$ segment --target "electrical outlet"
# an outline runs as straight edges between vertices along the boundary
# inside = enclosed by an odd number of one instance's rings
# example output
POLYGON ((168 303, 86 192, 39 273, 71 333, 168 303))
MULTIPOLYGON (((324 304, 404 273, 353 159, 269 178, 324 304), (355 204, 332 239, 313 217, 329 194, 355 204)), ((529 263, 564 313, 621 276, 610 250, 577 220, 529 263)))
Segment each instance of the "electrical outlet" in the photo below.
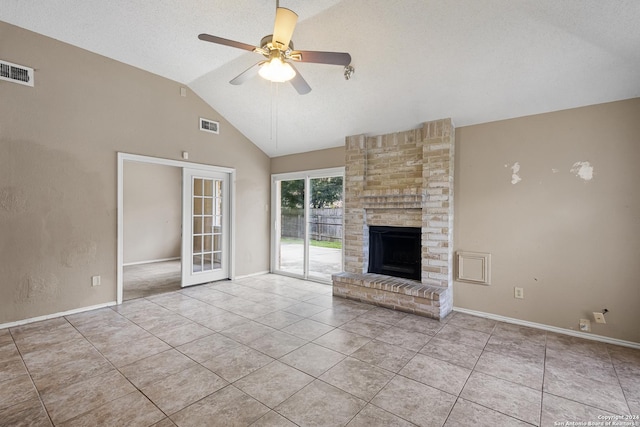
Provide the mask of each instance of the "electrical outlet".
POLYGON ((596 323, 606 324, 604 313, 598 312, 593 312, 593 315, 596 323))
POLYGON ((95 287, 100 285, 101 283, 101 277, 99 276, 92 276, 91 281, 92 287, 95 287))
POLYGON ((520 287, 515 287, 514 290, 514 298, 519 299, 524 299, 524 289, 520 287))
POLYGON ((587 319, 580 319, 580 331, 586 332, 590 332, 591 330, 591 322, 587 319))

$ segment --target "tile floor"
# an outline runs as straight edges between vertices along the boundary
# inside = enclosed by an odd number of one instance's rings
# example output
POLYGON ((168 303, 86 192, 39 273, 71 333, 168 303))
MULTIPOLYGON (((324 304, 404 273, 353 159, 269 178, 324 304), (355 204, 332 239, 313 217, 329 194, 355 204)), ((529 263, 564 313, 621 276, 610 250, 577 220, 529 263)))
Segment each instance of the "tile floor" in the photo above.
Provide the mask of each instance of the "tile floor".
POLYGON ((551 426, 604 421, 603 416, 640 415, 640 351, 534 330, 455 312, 442 322, 331 297, 331 287, 275 275, 267 275, 230 282, 220 282, 125 302, 121 305, 0 331, 0 426, 34 425, 97 426, 325 426, 551 426))
POLYGON ((123 300, 126 301, 138 298, 151 296, 158 293, 164 292, 175 291, 181 288, 181 260, 169 260, 144 264, 128 265, 123 267, 123 300))

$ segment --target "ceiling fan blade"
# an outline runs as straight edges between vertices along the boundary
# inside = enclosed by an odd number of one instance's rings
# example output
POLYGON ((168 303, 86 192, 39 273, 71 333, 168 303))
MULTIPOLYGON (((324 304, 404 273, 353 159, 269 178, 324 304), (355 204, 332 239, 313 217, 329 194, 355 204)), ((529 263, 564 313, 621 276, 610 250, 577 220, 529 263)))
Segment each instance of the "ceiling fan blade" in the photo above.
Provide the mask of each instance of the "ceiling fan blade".
POLYGON ((299 71, 292 65, 294 64, 289 63, 296 73, 293 79, 289 80, 292 85, 301 96, 308 93, 312 90, 306 81, 301 75, 299 71))
POLYGON ((236 41, 223 38, 202 33, 198 37, 199 39, 205 41, 227 46, 233 47, 249 51, 253 51, 257 48, 255 46, 236 41))
POLYGON ((276 11, 276 15, 274 28, 272 42, 275 46, 283 50, 287 50, 297 22, 298 16, 296 13, 286 8, 277 7, 276 11))
POLYGON ((309 51, 292 51, 290 57, 294 60, 301 62, 315 63, 337 65, 348 66, 351 62, 351 57, 349 53, 335 52, 309 51))
POLYGON ((233 79, 229 83, 236 85, 240 85, 244 83, 250 79, 258 74, 259 69, 260 65, 266 61, 260 61, 247 69, 233 79))

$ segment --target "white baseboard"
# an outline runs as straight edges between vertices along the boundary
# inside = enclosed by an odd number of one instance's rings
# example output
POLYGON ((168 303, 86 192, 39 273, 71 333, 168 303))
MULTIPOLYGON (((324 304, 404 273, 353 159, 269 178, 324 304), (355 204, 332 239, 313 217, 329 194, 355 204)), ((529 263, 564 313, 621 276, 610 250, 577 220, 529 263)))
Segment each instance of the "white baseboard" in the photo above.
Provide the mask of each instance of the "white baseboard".
POLYGON ((245 275, 236 276, 231 280, 236 280, 241 279, 258 276, 271 273, 267 269, 266 271, 262 271, 245 275))
POLYGON ((151 260, 139 261, 137 262, 123 263, 123 266, 129 266, 136 265, 149 264, 153 263, 170 261, 179 260, 182 258, 180 257, 172 257, 170 258, 166 258, 151 260))
POLYGON ((456 307, 453 307, 453 311, 464 313, 493 320, 534 328, 571 336, 627 347, 638 349, 640 349, 640 343, 623 340, 597 335, 587 333, 548 325, 511 318, 494 314, 488 313, 456 307))
POLYGON ((40 321, 47 320, 64 316, 71 315, 93 310, 112 306, 117 305, 115 301, 76 309, 67 311, 41 316, 30 318, 8 323, 0 324, 0 329, 4 329, 23 325, 40 321))

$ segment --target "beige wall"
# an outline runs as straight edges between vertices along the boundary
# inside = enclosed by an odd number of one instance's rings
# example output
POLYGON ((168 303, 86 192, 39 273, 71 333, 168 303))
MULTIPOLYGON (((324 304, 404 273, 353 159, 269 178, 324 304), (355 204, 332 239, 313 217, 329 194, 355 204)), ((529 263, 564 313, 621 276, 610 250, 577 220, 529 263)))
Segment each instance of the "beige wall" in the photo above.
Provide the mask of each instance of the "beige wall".
POLYGON ((339 167, 344 167, 345 163, 345 147, 338 147, 314 151, 309 153, 305 153, 289 155, 278 157, 271 158, 271 174, 294 172, 339 167))
POLYGON ((134 263, 181 257, 182 198, 182 169, 170 166, 130 161, 124 161, 123 197, 124 263, 134 263))
POLYGON ((459 250, 488 252, 492 253, 492 282, 490 287, 457 282, 454 287, 454 306, 570 329, 578 329, 580 317, 593 320, 592 312, 608 308, 607 325, 593 325, 593 333, 640 343, 640 193, 638 189, 640 182, 640 99, 625 101, 460 128, 456 130, 455 204, 454 249, 459 250), (524 300, 514 299, 514 288, 524 287, 524 300), (594 174, 589 181, 588 166, 584 165, 581 178, 579 162, 589 162, 594 174), (517 183, 512 168, 517 162, 520 166, 517 183))
MULTIPOLYGON (((492 282, 490 287, 459 282, 454 283, 454 306, 577 331, 580 318, 592 318, 592 311, 608 308, 607 325, 592 324, 594 334, 640 343, 640 285, 640 192, 637 187, 640 182, 640 99, 624 101, 485 124, 456 128, 456 137, 454 250, 488 252, 492 254, 492 282), (592 180, 580 178, 580 164, 571 172, 577 162, 588 162, 593 169, 592 180), (525 299, 517 300, 513 298, 515 286, 524 288, 525 299), (517 162, 519 166, 517 184, 512 168, 517 162)), ((316 165, 317 152, 272 159, 272 173, 294 170, 297 165, 316 165)), ((588 166, 584 165, 582 172, 588 178, 588 166)))
POLYGON ((265 209, 269 202, 270 159, 190 90, 185 98, 180 96, 180 84, 103 57, 4 23, 0 22, 0 59, 35 68, 35 88, 0 81, 0 98, 3 104, 0 125, 0 322, 9 322, 114 301, 116 297, 116 198, 117 151, 178 160, 183 150, 189 151, 191 162, 236 168, 236 275, 243 275, 269 270, 269 224, 265 209), (215 135, 197 130, 199 116, 220 121, 220 135, 215 135), (92 275, 102 275, 102 285, 94 288, 90 286, 92 275))

